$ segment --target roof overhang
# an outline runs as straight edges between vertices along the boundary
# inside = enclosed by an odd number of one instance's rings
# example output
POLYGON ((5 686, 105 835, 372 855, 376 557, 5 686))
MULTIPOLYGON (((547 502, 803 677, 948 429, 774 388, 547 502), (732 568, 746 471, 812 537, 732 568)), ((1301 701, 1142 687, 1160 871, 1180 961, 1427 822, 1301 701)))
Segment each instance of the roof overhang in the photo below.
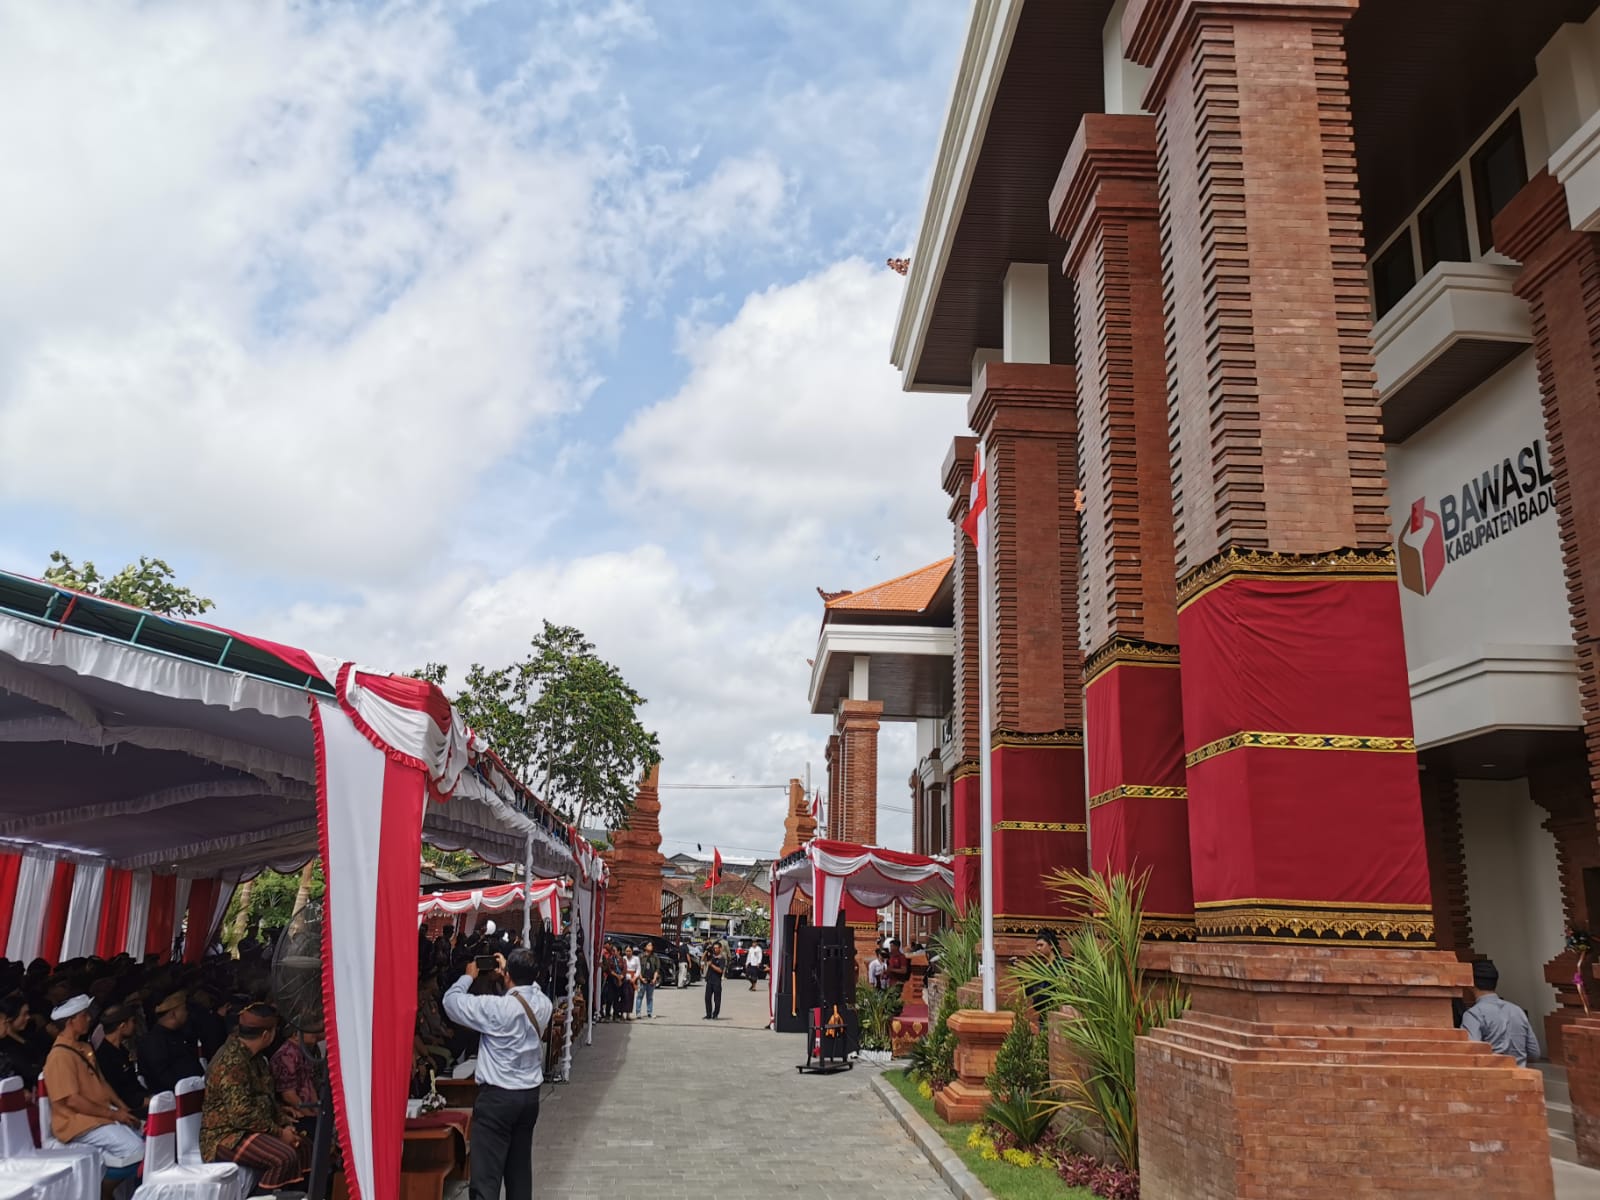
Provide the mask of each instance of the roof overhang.
POLYGON ((976 348, 1001 346, 1001 284, 1010 262, 1050 263, 1052 361, 1072 360, 1071 290, 1059 267, 1065 248, 1050 230, 1047 198, 1083 112, 1103 107, 1101 31, 1113 0, 975 0, 894 332, 891 355, 906 391, 970 391, 970 364, 976 348))
POLYGON ((882 702, 884 720, 907 720, 942 717, 951 709, 954 630, 946 627, 828 624, 822 630, 813 664, 809 693, 812 714, 832 714, 849 695, 853 664, 858 655, 869 657, 867 699, 882 702))

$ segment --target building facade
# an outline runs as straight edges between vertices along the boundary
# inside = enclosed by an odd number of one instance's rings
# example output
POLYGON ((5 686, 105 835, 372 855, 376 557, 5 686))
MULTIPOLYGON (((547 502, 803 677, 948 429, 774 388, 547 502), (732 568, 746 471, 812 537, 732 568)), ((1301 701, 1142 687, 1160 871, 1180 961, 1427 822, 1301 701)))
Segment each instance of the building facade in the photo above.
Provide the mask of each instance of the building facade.
MULTIPOLYGON (((978 773, 992 770, 1001 925, 1071 921, 1030 876, 1055 865, 1150 871, 1150 938, 1195 1000, 1190 1016, 1140 1046, 1146 1195, 1225 1196, 1349 1193, 1330 1119, 1360 1141, 1363 1174, 1396 1192, 1444 1166, 1488 1196, 1551 1194, 1540 1080, 1485 1057, 1450 1025, 1472 958, 1496 961, 1504 994, 1530 1011, 1555 1059, 1584 1037, 1582 988, 1594 982, 1566 933, 1600 926, 1600 696, 1589 602, 1600 574, 1600 360, 1600 22, 1593 0, 1407 0, 976 0, 891 348, 907 389, 966 392, 970 409, 939 474, 951 506, 948 707, 929 719, 912 782, 919 846, 949 850, 974 894, 978 773), (977 442, 991 472, 995 757, 978 762, 975 560, 960 531, 977 442), (1427 1054, 1425 1099, 1406 1122, 1372 1088, 1415 1081, 1384 1048, 1427 1054), (1486 1089, 1501 1097, 1495 1153, 1472 1148, 1486 1089), (939 788, 922 776, 937 750, 939 788)), ((843 698, 818 698, 812 709, 849 721, 843 698)))

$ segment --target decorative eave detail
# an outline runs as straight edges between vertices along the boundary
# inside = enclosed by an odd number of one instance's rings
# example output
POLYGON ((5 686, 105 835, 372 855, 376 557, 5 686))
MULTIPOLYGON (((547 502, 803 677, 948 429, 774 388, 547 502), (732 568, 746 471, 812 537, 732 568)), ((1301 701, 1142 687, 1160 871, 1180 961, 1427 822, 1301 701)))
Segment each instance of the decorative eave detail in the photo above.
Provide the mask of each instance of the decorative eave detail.
POLYGON ((1178 666, 1180 662, 1179 647, 1138 641, 1125 638, 1115 638, 1095 651, 1086 659, 1084 672, 1086 687, 1102 674, 1118 665, 1126 665, 1169 668, 1178 666))
POLYGON ((1396 572, 1394 548, 1390 546, 1366 550, 1343 548, 1318 554, 1300 555, 1233 547, 1190 570, 1178 581, 1178 602, 1180 610, 1208 591, 1235 577, 1260 578, 1334 578, 1368 580, 1393 580, 1396 572))
POLYGON ((997 729, 991 735, 991 749, 1010 748, 1051 749, 1074 749, 1081 750, 1084 746, 1084 736, 1082 730, 1068 729, 1050 732, 1025 732, 997 729))
POLYGON ((962 388, 919 387, 914 383, 940 285, 953 245, 993 106, 1023 8, 1023 0, 975 0, 934 167, 891 343, 891 362, 901 372, 903 390, 966 391, 962 388))

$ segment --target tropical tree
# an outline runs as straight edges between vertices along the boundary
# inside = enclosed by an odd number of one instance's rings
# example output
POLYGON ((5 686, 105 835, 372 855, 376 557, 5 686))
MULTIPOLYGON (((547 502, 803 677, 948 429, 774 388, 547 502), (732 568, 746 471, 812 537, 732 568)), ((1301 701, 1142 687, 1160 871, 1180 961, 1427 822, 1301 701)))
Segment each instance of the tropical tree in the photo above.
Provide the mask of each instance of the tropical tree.
POLYGON ((60 550, 51 552, 50 565, 43 573, 44 581, 66 588, 115 601, 163 615, 183 617, 197 616, 215 607, 213 601, 176 582, 176 574, 165 560, 141 556, 136 564, 128 564, 111 576, 102 576, 93 561, 85 560, 80 567, 60 550))
MULTIPOLYGON (((599 824, 610 830, 625 826, 640 778, 661 759, 656 735, 643 727, 637 712, 646 701, 576 628, 545 621, 525 658, 501 668, 472 664, 455 702, 466 721, 487 738, 506 767, 575 826, 599 824)), ((446 688, 447 668, 432 662, 412 674, 446 688)))
POLYGON ((1031 994, 1043 997, 1045 1011, 1070 1006, 1076 1016, 1060 1023, 1060 1031, 1082 1065, 1077 1078, 1053 1081, 1066 1107, 1082 1122, 1087 1118, 1103 1131, 1120 1160, 1130 1168, 1138 1164, 1138 1110, 1135 1083, 1135 1039, 1181 1016, 1187 1007, 1187 995, 1168 982, 1151 982, 1139 965, 1146 873, 1135 877, 1058 869, 1044 880, 1068 910, 1085 914, 1082 925, 1068 936, 1059 956, 1052 959, 1028 958, 1013 964, 1012 973, 1031 994))

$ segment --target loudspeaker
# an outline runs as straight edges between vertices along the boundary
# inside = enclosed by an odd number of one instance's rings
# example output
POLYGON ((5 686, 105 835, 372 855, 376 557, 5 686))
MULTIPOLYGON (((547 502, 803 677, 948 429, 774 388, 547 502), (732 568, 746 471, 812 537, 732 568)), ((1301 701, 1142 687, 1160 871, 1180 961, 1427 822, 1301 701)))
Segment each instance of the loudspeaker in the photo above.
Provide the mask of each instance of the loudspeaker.
MULTIPOLYGON (((818 1005, 822 1007, 850 1004, 854 1001, 855 966, 853 940, 835 937, 824 940, 818 950, 818 1005)), ((830 929, 827 933, 838 933, 830 929)))
POLYGON ((809 977, 809 970, 796 970, 796 964, 805 964, 810 961, 800 950, 799 941, 810 928, 808 918, 803 915, 785 915, 783 919, 783 941, 782 962, 774 962, 774 1029, 780 1032, 805 1032, 808 1019, 806 1007, 798 1002, 794 987, 809 977))

